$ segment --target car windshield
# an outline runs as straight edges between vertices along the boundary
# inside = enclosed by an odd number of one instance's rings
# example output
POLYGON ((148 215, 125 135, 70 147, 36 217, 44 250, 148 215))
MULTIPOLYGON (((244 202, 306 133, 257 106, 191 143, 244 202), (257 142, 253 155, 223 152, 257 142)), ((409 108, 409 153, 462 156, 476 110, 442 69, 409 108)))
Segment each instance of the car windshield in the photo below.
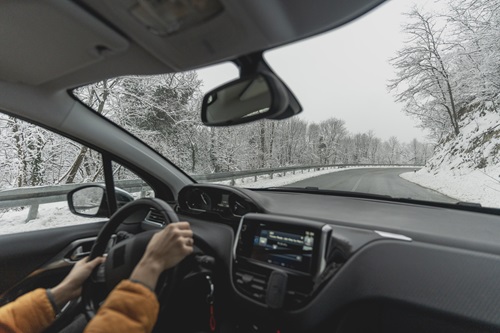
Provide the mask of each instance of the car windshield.
POLYGON ((145 142, 199 182, 214 182, 249 188, 292 187, 312 191, 316 189, 382 195, 399 198, 451 203, 474 203, 489 207, 500 207, 500 169, 498 165, 500 146, 499 98, 500 94, 500 38, 498 1, 475 0, 416 2, 399 0, 388 2, 351 23, 321 35, 265 52, 264 57, 270 66, 294 93, 304 109, 300 115, 283 120, 263 120, 231 127, 205 127, 200 120, 200 106, 204 93, 239 76, 237 69, 231 62, 196 71, 145 77, 130 76, 106 80, 74 90, 75 96, 145 142))

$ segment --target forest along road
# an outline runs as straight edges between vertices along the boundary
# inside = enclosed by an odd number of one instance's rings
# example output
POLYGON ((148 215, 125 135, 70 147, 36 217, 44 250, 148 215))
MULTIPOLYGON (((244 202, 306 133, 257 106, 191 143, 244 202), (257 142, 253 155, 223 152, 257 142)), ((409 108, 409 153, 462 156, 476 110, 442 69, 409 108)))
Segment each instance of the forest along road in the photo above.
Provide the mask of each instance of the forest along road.
POLYGON ((408 198, 420 200, 445 202, 456 203, 457 201, 438 192, 425 188, 399 177, 400 173, 413 172, 414 169, 408 168, 364 168, 362 169, 354 169, 341 171, 310 178, 294 183, 287 185, 287 187, 316 187, 323 189, 359 192, 388 195, 395 198, 408 198))

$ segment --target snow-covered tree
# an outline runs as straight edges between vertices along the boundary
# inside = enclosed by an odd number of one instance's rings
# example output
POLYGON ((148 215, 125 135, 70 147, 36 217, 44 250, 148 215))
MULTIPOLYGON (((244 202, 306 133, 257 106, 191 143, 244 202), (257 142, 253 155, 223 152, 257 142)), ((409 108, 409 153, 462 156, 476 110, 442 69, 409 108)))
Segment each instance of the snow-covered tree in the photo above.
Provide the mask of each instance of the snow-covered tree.
POLYGON ((456 84, 451 67, 447 60, 446 53, 448 46, 443 36, 445 27, 439 25, 439 21, 433 14, 425 13, 415 7, 407 15, 409 22, 402 28, 408 37, 404 46, 390 62, 396 70, 396 78, 390 81, 389 89, 396 93, 396 101, 405 103, 404 111, 409 114, 421 120, 421 125, 426 128, 439 129, 438 133, 432 133, 437 136, 441 135, 441 130, 458 135, 460 131, 458 123, 459 119, 456 101, 456 84))

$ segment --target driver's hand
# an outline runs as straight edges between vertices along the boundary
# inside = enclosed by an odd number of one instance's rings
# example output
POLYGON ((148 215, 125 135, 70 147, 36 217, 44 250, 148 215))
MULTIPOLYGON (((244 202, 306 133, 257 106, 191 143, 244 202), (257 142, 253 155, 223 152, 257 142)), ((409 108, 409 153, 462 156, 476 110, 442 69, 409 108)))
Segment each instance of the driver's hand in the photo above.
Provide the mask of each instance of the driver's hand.
POLYGON ((170 223, 166 228, 154 235, 150 241, 143 256, 143 260, 146 260, 149 264, 158 266, 158 270, 164 271, 175 266, 188 255, 193 252, 193 233, 188 222, 170 223))
POLYGON ((88 263, 88 257, 85 257, 77 262, 73 267, 69 274, 64 279, 64 280, 55 287, 51 289, 55 302, 60 309, 66 302, 77 298, 81 295, 82 285, 96 267, 104 262, 106 258, 98 257, 88 263))
POLYGON ((164 271, 175 266, 188 255, 193 252, 193 233, 188 222, 179 222, 170 224, 161 231, 155 234, 151 239, 146 249, 142 258, 135 268, 130 279, 138 281, 153 289, 155 288, 158 277, 164 271))

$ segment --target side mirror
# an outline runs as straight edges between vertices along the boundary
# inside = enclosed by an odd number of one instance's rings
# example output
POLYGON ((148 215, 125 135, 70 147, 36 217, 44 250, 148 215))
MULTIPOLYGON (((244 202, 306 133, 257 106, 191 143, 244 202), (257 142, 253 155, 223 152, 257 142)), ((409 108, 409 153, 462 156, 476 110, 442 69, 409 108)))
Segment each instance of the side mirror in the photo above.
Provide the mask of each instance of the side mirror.
MULTIPOLYGON (((86 185, 70 191, 67 195, 67 199, 70 211, 76 215, 88 217, 109 217, 110 215, 107 199, 105 186, 103 185, 93 184, 95 185, 86 185)), ((117 201, 117 207, 119 208, 129 202, 134 200, 133 196, 127 192, 119 188, 115 188, 115 193, 117 201)))
POLYGON ((257 74, 244 77, 228 83, 211 91, 205 95, 202 105, 201 117, 204 124, 210 126, 227 126, 240 124, 249 122, 264 118, 278 118, 287 108, 289 104, 289 97, 288 90, 278 78, 272 74, 268 73, 257 73, 257 74))

